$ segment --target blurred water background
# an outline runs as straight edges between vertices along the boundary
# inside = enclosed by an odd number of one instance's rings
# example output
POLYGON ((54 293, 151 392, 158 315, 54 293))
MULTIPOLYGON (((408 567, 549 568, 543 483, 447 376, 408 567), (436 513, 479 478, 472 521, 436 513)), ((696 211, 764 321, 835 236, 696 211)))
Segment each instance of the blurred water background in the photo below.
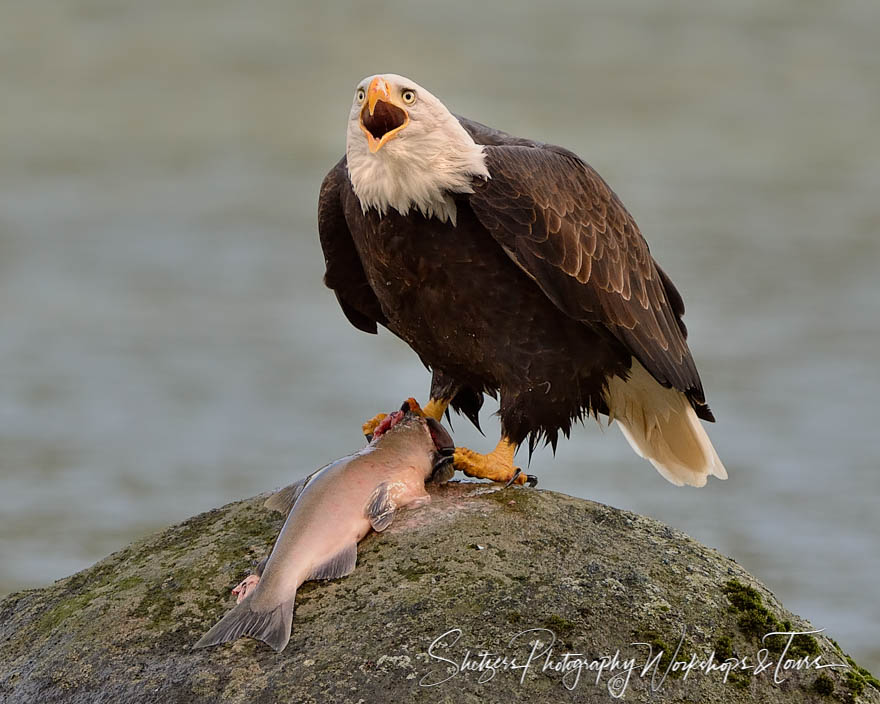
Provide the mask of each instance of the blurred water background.
MULTIPOLYGON (((225 502, 281 485, 358 446, 360 421, 412 394, 425 398, 429 377, 411 352, 388 333, 370 337, 349 326, 321 281, 323 262, 315 230, 316 196, 322 177, 344 150, 344 128, 354 85, 362 76, 387 71, 411 76, 461 113, 518 134, 562 144, 580 153, 606 177, 635 215, 659 260, 685 295, 692 346, 718 423, 709 430, 731 476, 700 490, 675 489, 631 452, 617 429, 580 428, 555 458, 543 451, 531 463, 544 486, 657 517, 734 557, 770 586, 787 606, 825 628, 868 668, 880 669, 878 634, 880 447, 875 405, 880 389, 880 243, 880 4, 873 2, 630 2, 350 3, 66 0, 3 3, 0 28, 0 593, 48 583, 83 567, 143 534, 225 502)), ((487 440, 456 421, 457 439, 480 448, 493 443, 498 421, 484 413, 487 440)))

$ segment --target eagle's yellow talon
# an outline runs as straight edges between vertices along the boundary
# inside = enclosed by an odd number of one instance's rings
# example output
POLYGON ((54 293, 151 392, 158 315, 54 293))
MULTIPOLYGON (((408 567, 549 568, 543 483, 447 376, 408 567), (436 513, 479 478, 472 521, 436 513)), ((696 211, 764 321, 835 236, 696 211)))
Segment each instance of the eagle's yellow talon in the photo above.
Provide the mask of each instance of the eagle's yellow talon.
POLYGON ((442 420, 451 399, 438 399, 430 398, 428 404, 423 409, 424 415, 438 421, 438 422, 442 420))
POLYGON ((371 437, 374 433, 376 429, 387 416, 385 413, 379 413, 371 419, 365 422, 362 426, 363 434, 367 437, 371 437))
MULTIPOLYGON (((413 398, 407 400, 413 411, 441 422, 444 413, 450 402, 449 399, 434 399, 432 398, 423 410, 413 398)), ((378 427, 388 414, 384 413, 379 413, 362 425, 363 434, 368 438, 372 437, 378 427)))
POLYGON ((514 463, 514 454, 517 446, 503 438, 492 452, 485 454, 478 453, 466 448, 456 448, 453 457, 454 467, 469 476, 477 478, 484 478, 497 482, 507 483, 513 479, 513 484, 525 484, 530 476, 522 472, 516 477, 516 467, 514 463))

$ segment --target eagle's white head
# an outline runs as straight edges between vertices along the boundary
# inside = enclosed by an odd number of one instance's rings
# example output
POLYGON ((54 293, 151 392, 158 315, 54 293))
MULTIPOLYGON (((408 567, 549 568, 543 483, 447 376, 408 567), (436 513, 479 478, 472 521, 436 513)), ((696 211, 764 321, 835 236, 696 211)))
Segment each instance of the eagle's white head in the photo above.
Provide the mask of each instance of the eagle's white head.
POLYGON ((456 224, 456 208, 450 193, 470 193, 473 176, 489 178, 483 152, 448 109, 432 94, 407 78, 392 74, 382 74, 363 79, 356 87, 348 124, 346 152, 349 177, 364 212, 373 207, 384 215, 390 207, 405 215, 413 208, 428 218, 433 217, 456 224))

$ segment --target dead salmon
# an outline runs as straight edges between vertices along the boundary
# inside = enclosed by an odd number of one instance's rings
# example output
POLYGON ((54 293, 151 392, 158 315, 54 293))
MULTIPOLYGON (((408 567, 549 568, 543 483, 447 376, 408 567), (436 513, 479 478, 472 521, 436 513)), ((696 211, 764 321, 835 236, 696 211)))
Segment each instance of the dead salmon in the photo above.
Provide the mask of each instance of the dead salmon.
POLYGON ((237 587, 240 601, 194 645, 199 648, 231 641, 247 636, 263 641, 280 653, 290 639, 295 594, 304 581, 333 579, 346 576, 354 570, 357 558, 357 544, 371 529, 380 532, 390 525, 398 509, 420 505, 430 500, 424 484, 436 473, 451 474, 451 457, 454 447, 451 437, 437 421, 424 417, 415 401, 409 400, 401 410, 390 414, 376 430, 371 442, 359 451, 330 463, 308 477, 282 490, 266 501, 267 507, 290 512, 264 567, 237 587))

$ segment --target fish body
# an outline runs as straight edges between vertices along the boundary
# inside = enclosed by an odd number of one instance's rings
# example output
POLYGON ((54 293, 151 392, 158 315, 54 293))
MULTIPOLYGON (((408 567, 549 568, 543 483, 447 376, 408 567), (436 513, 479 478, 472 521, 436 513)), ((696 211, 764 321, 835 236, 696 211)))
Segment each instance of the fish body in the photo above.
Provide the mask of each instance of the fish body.
POLYGON ((362 449, 327 465, 305 479, 280 491, 266 502, 268 507, 289 511, 288 517, 254 588, 193 647, 205 647, 249 636, 263 641, 280 653, 290 639, 295 592, 303 582, 314 579, 332 579, 350 575, 356 564, 358 542, 371 530, 382 531, 391 523, 397 509, 426 503, 430 499, 424 484, 448 455, 453 443, 442 426, 413 412, 401 410, 392 415, 386 429, 362 449))

